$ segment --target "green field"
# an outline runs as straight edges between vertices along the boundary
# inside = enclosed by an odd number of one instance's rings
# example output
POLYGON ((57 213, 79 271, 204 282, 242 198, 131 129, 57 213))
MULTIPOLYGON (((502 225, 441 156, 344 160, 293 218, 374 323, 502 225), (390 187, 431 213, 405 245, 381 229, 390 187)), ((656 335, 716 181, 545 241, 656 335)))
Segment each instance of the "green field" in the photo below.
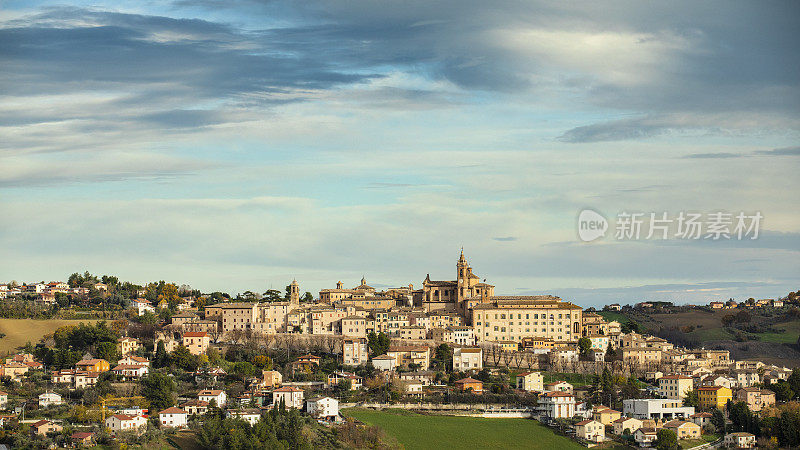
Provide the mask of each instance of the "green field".
POLYGON ((36 344, 44 335, 52 333, 58 328, 65 325, 76 325, 82 322, 93 323, 99 320, 68 320, 58 319, 44 320, 22 319, 10 319, 2 318, 0 321, 0 333, 5 333, 4 337, 0 338, 0 355, 3 355, 15 352, 17 348, 28 343, 36 344))
POLYGON ((344 415, 381 428, 390 436, 394 438, 407 449, 455 448, 468 449, 488 448, 509 449, 578 449, 583 447, 570 439, 556 434, 551 430, 535 421, 527 419, 496 419, 427 415, 423 415, 401 410, 389 410, 379 411, 360 409, 343 410, 344 415))
POLYGON ((629 321, 636 321, 629 318, 623 314, 619 312, 613 311, 600 311, 596 313, 600 315, 608 321, 616 321, 623 324, 629 321))

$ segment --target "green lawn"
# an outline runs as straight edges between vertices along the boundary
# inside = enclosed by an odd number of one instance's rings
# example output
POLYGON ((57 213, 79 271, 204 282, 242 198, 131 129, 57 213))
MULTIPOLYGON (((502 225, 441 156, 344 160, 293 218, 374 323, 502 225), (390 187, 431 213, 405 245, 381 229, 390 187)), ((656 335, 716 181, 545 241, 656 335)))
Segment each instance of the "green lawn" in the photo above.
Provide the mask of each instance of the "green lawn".
POLYGON ((800 321, 793 321, 791 322, 777 323, 771 326, 777 329, 782 329, 786 331, 780 333, 770 332, 757 334, 756 336, 760 337, 760 341, 771 343, 796 343, 800 334, 800 321))
POLYGON ((488 448, 505 449, 578 449, 583 447, 570 439, 556 434, 551 430, 535 421, 527 419, 494 419, 429 415, 423 415, 404 411, 390 410, 378 411, 362 409, 348 409, 342 411, 344 415, 381 428, 389 435, 393 437, 407 449, 446 449, 450 448, 469 449, 484 449, 488 448))

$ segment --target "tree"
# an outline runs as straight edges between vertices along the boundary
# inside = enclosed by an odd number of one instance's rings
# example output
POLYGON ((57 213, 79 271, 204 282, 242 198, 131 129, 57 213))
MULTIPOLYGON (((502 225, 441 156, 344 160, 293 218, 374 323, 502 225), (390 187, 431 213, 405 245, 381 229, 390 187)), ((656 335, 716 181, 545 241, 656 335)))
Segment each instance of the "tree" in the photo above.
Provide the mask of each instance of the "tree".
POLYGON ((269 302, 278 301, 280 301, 282 296, 279 290, 272 289, 268 289, 263 295, 262 300, 269 302))
POLYGON ((669 429, 663 428, 658 431, 655 445, 658 450, 671 450, 679 448, 676 433, 669 429))
POLYGON ((197 357, 188 350, 189 349, 180 344, 171 354, 169 359, 171 363, 185 371, 193 372, 197 369, 198 363, 197 357))
POLYGON ((96 345, 96 351, 97 357, 104 359, 108 361, 117 361, 117 344, 110 342, 102 342, 96 345))
POLYGON ((726 431, 725 422, 726 422, 724 414, 719 409, 715 408, 712 412, 711 422, 716 428, 719 432, 724 434, 726 431))
POLYGON ((447 344, 443 343, 436 348, 434 360, 436 365, 438 366, 440 370, 447 371, 452 367, 453 352, 451 348, 447 344))
POLYGON ((683 402, 683 406, 689 406, 697 408, 699 407, 699 397, 697 391, 691 390, 686 392, 683 402))
POLYGON ((384 354, 388 352, 390 345, 390 338, 381 331, 377 336, 374 331, 369 333, 368 338, 368 346, 373 356, 376 356, 384 354))
POLYGON ((587 357, 589 352, 591 349, 592 344, 591 340, 585 337, 579 338, 578 345, 581 357, 587 357))
POLYGON ((165 344, 163 340, 159 340, 157 346, 153 362, 153 366, 156 368, 160 368, 166 366, 169 362, 169 357, 167 353, 165 348, 165 344))
POLYGON ((313 294, 310 293, 312 292, 305 292, 301 298, 300 297, 300 302, 303 303, 312 303, 314 299, 313 294))
POLYGON ((157 372, 153 372, 139 381, 142 387, 142 394, 150 403, 151 411, 156 412, 167 408, 174 405, 175 401, 175 395, 176 385, 172 378, 165 374, 157 372))

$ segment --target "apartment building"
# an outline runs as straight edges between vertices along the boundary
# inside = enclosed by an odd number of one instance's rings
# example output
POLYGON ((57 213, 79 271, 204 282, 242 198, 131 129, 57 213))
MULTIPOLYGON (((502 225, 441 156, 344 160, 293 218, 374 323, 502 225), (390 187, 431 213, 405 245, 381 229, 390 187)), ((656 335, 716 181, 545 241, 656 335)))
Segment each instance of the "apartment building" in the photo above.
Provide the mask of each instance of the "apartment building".
POLYGON ((691 391, 694 386, 693 378, 683 375, 677 374, 664 375, 658 380, 659 384, 658 395, 664 398, 678 400, 685 398, 687 392, 691 391))
POLYGON ((357 338, 355 339, 344 339, 342 342, 342 350, 343 360, 342 362, 344 365, 355 366, 366 363, 368 360, 368 351, 367 340, 363 338, 357 338))
POLYGON ((477 342, 498 341, 509 341, 520 342, 527 337, 536 337, 550 339, 559 342, 577 342, 581 335, 582 308, 553 296, 495 296, 489 298, 488 302, 476 305, 472 313, 477 342))
POLYGON ((701 386, 696 389, 698 394, 700 407, 708 409, 714 408, 723 409, 728 401, 732 398, 732 391, 726 387, 720 386, 701 386))

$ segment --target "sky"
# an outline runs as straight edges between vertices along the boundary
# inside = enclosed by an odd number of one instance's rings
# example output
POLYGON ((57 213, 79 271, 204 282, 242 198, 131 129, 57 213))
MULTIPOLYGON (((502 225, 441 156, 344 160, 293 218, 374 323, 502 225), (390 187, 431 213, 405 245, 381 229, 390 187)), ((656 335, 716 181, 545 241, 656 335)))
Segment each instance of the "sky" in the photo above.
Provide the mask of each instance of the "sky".
POLYGON ((524 1, 306 1, 207 0, 112 2, 0 1, 0 281, 64 280, 73 271, 109 274, 138 283, 164 279, 208 291, 243 292, 282 288, 296 277, 304 291, 358 283, 363 275, 376 288, 422 283, 423 278, 452 280, 461 247, 476 273, 505 295, 552 294, 586 306, 654 300, 695 303, 731 298, 773 298, 800 289, 800 180, 800 4, 793 1, 550 2, 524 1), (762 214, 758 239, 615 239, 615 220, 621 212, 663 213, 675 218, 681 211, 762 214), (579 240, 577 217, 587 207, 610 220, 610 232, 592 243, 579 240))

